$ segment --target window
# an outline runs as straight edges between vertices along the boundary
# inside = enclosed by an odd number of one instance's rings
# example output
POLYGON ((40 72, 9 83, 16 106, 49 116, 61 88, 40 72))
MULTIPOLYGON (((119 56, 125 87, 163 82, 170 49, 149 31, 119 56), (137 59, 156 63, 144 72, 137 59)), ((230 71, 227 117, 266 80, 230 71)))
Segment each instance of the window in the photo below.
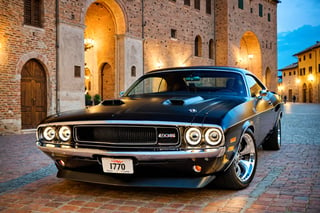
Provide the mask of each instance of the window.
POLYGON ((42 27, 41 19, 42 17, 42 0, 24 0, 24 24, 33 26, 38 27, 42 27))
POLYGON ((268 22, 272 21, 271 20, 271 15, 272 14, 268 13, 268 22))
POLYGON ((306 60, 306 56, 304 54, 303 58, 304 62, 306 60))
POLYGON ((190 6, 190 0, 184 0, 184 5, 186 5, 190 6))
POLYGON ((74 66, 74 77, 81 77, 81 67, 79 66, 74 66))
POLYGON ((265 89, 265 88, 261 82, 252 76, 250 75, 246 75, 247 83, 250 89, 251 98, 252 97, 258 97, 260 93, 260 91, 265 89))
POLYGON ((263 17, 263 5, 261 4, 259 4, 259 16, 262 17, 263 17))
POLYGON ((238 8, 243 9, 244 9, 244 4, 243 0, 238 0, 238 8))
POLYGON ((194 8, 200 10, 200 0, 194 0, 194 8))
POLYGON ((194 49, 195 53, 194 51, 195 56, 201 57, 202 47, 202 41, 200 36, 197 36, 195 39, 195 45, 194 43, 195 47, 195 51, 194 49))
POLYGON ((213 39, 210 39, 209 44, 209 58, 212 59, 214 58, 213 51, 214 47, 214 43, 213 39))
POLYGON ((136 77, 136 66, 132 66, 131 69, 131 77, 136 77))
POLYGON ((312 66, 309 66, 309 74, 312 74, 312 66))
POLYGON ((289 76, 293 75, 291 74, 293 73, 289 72, 289 76))
POLYGON ((286 75, 285 71, 284 73, 283 71, 283 77, 287 76, 286 75))
POLYGON ((171 29, 171 38, 172 38, 176 39, 177 37, 176 33, 177 33, 176 29, 171 29))
POLYGON ((207 14, 211 14, 211 0, 206 0, 206 12, 207 14))
POLYGON ((309 59, 313 58, 312 57, 312 53, 309 54, 309 59))
POLYGON ((318 71, 320 74, 320 64, 318 64, 318 71))

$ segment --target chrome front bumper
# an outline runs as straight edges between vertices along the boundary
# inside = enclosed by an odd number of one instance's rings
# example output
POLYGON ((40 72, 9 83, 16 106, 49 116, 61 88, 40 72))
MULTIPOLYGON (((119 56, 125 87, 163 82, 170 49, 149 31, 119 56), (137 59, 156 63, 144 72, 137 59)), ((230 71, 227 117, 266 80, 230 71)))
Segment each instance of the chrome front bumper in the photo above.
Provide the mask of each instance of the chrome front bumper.
POLYGON ((208 149, 196 150, 169 151, 109 151, 97 149, 77 148, 67 148, 49 147, 41 146, 38 142, 37 144, 38 148, 49 155, 54 156, 58 155, 59 156, 63 156, 74 157, 72 156, 81 157, 91 158, 94 156, 118 157, 131 157, 136 159, 139 161, 147 161, 166 160, 185 159, 208 158, 222 157, 225 153, 226 150, 225 147, 212 148, 208 149))

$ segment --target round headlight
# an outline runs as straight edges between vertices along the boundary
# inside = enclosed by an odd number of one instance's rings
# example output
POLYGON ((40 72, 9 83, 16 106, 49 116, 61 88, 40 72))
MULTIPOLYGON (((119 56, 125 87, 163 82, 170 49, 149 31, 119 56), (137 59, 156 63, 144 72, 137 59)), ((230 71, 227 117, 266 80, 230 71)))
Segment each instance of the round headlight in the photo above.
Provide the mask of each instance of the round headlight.
POLYGON ((185 138, 188 144, 193 145, 198 145, 200 143, 201 139, 201 131, 197 128, 190 128, 186 131, 185 136, 185 138))
POLYGON ((70 127, 66 126, 62 126, 59 130, 59 138, 63 141, 67 141, 71 139, 71 131, 70 127))
POLYGON ((50 141, 54 139, 56 134, 56 132, 54 128, 52 127, 46 127, 43 132, 43 136, 45 140, 50 141))
POLYGON ((212 129, 208 129, 205 134, 205 139, 207 143, 214 146, 219 144, 222 140, 222 134, 218 129, 210 128, 212 129))

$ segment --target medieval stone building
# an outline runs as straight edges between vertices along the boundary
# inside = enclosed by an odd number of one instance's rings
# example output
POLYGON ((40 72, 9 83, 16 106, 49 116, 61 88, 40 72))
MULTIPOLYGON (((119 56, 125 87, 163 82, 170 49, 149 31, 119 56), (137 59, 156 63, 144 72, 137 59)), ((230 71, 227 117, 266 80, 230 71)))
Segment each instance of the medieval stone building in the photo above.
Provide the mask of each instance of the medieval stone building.
POLYGON ((118 97, 119 92, 124 90, 141 75, 153 69, 177 66, 202 65, 220 65, 241 67, 252 71, 272 90, 276 90, 277 78, 277 38, 276 34, 277 22, 277 0, 82 0, 11 0, 0 2, 0 134, 18 133, 24 130, 33 129, 46 116, 68 110, 83 108, 85 104, 85 93, 92 96, 99 95, 104 99, 118 97))

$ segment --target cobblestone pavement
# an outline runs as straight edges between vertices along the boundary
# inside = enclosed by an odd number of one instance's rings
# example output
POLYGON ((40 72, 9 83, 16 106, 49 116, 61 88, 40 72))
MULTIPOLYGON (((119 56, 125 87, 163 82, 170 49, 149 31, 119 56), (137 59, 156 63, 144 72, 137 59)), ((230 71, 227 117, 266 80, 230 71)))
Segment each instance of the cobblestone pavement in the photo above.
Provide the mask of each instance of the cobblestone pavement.
POLYGON ((59 179, 55 177, 56 170, 51 161, 35 147, 35 134, 8 136, 0 136, 0 212, 7 212, 129 212, 140 213, 195 212, 320 212, 320 104, 296 104, 286 103, 285 108, 285 113, 282 124, 283 134, 283 143, 281 151, 265 151, 258 149, 259 161, 255 178, 248 188, 238 191, 215 189, 178 189, 111 187, 104 185, 92 184, 59 179))

